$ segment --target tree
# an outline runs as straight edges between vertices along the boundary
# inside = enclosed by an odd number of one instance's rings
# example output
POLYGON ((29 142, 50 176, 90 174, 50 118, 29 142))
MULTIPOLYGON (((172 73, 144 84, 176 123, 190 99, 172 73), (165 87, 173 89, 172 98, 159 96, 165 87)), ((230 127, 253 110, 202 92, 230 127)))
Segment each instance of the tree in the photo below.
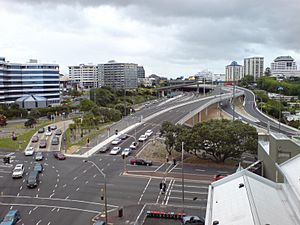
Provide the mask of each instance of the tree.
POLYGON ((91 110, 94 106, 95 105, 94 102, 90 101, 92 100, 85 99, 81 99, 80 104, 80 110, 82 111, 86 111, 84 112, 91 110))
POLYGON ((242 86, 247 86, 253 83, 254 81, 254 76, 248 75, 245 76, 241 79, 240 84, 242 86))
POLYGON ((31 117, 27 118, 29 119, 24 123, 24 125, 27 129, 28 127, 32 128, 34 124, 38 123, 37 122, 35 118, 31 117))
POLYGON ((30 113, 29 117, 33 117, 32 118, 38 119, 41 115, 40 111, 36 109, 32 109, 30 112, 30 113))
POLYGON ((173 150, 175 149, 175 147, 177 135, 178 130, 177 130, 175 125, 170 122, 166 122, 168 121, 164 122, 163 122, 161 130, 161 135, 165 137, 165 141, 166 149, 168 153, 168 155, 171 155, 173 150))

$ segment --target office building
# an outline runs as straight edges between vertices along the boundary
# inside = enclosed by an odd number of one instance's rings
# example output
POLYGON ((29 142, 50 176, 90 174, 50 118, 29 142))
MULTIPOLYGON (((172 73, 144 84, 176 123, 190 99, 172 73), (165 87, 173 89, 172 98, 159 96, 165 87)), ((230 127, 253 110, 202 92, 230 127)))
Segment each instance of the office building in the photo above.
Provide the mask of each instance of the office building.
POLYGON ((138 83, 137 76, 137 72, 138 68, 137 64, 131 63, 118 63, 114 61, 110 61, 102 66, 105 68, 103 69, 104 73, 104 86, 110 86, 115 89, 124 89, 137 88, 138 83))
POLYGON ((243 66, 239 65, 236 61, 233 61, 231 64, 226 66, 226 71, 225 76, 226 81, 231 81, 231 82, 235 81, 239 81, 240 80, 244 77, 243 66))
POLYGON ((69 66, 69 78, 72 82, 73 83, 78 83, 80 88, 88 89, 96 87, 99 87, 98 69, 97 66, 91 64, 87 65, 83 64, 78 65, 80 66, 69 66))
POLYGON ((297 65, 293 58, 290 56, 280 56, 276 58, 272 64, 271 62, 271 70, 272 76, 276 76, 276 77, 280 76, 287 77, 300 77, 300 71, 297 70, 297 65))
POLYGON ((8 104, 12 104, 19 98, 24 96, 33 95, 42 97, 46 97, 48 105, 60 105, 60 93, 59 68, 59 64, 42 64, 37 62, 37 60, 32 60, 28 63, 13 63, 5 61, 5 58, 1 57, 0 60, 0 103, 8 104))
POLYGON ((145 78, 145 71, 143 66, 138 66, 137 69, 137 77, 140 78, 145 78))
POLYGON ((263 76, 264 74, 264 58, 262 57, 253 57, 249 58, 245 58, 244 61, 244 76, 249 75, 253 76, 255 81, 259 78, 263 76))

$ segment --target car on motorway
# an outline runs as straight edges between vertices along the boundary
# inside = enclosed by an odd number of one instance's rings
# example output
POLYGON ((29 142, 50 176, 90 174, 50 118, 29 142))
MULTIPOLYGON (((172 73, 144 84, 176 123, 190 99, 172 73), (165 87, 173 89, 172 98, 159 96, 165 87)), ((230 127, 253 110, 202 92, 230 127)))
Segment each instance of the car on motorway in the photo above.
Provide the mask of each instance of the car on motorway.
POLYGON ((61 135, 62 134, 62 130, 61 129, 57 129, 55 132, 55 135, 61 135))
POLYGON ((43 165, 40 163, 35 163, 34 166, 33 170, 38 172, 41 173, 43 172, 43 165))
POLYGON ((116 155, 120 153, 121 149, 121 147, 113 147, 110 152, 110 155, 116 155))
POLYGON ((47 136, 51 136, 52 135, 52 131, 51 130, 47 130, 49 131, 46 131, 45 135, 47 136))
POLYGON ((32 156, 34 153, 34 148, 32 147, 27 148, 24 152, 25 156, 32 156))
POLYGON ((32 143, 38 142, 39 138, 38 135, 34 135, 31 140, 31 142, 34 142, 32 143))
POLYGON ((138 142, 132 142, 130 146, 130 148, 135 150, 138 146, 138 142))
POLYGON ((116 138, 110 143, 113 145, 119 145, 117 144, 121 143, 122 139, 118 138, 116 138))
POLYGON ((12 178, 22 178, 24 173, 24 165, 22 164, 17 164, 13 170, 12 174, 12 178))
POLYGON ((46 148, 47 147, 47 143, 46 139, 41 139, 39 143, 39 148, 46 148))
POLYGON ((38 161, 42 161, 44 157, 42 152, 36 152, 35 156, 35 160, 38 161))
POLYGON ((146 131, 145 134, 146 136, 150 137, 153 133, 154 132, 150 129, 146 131))
POLYGON ((124 140, 128 138, 128 134, 122 134, 118 137, 122 140, 124 140))
POLYGON ((122 157, 124 155, 126 157, 131 154, 131 151, 133 151, 129 148, 124 148, 122 152, 121 153, 122 157))
POLYGON ((152 165, 152 161, 150 161, 140 158, 131 158, 129 162, 131 163, 129 164, 136 165, 143 165, 150 166, 152 165))
POLYGON ((39 181, 39 172, 37 171, 31 171, 28 176, 27 179, 27 187, 32 188, 36 187, 37 185, 38 187, 39 181))
POLYGON ((205 223, 205 219, 201 217, 195 216, 183 216, 182 219, 182 224, 187 224, 200 225, 204 225, 205 223))
POLYGON ((99 153, 105 153, 109 151, 110 149, 110 147, 109 146, 105 146, 101 148, 100 147, 99 153))
POLYGON ((101 220, 97 220, 93 225, 106 225, 106 222, 101 220))
POLYGON ((50 128, 52 130, 56 130, 57 128, 57 126, 55 125, 51 125, 50 128))
POLYGON ((44 133, 45 132, 45 128, 43 127, 41 128, 39 128, 38 133, 44 133))
POLYGON ((55 137, 52 138, 51 145, 59 145, 59 138, 55 136, 55 137))
POLYGON ((148 136, 144 135, 141 135, 138 140, 138 141, 143 142, 147 140, 148 136))
POLYGON ((17 224, 17 223, 20 219, 21 218, 20 213, 18 210, 10 210, 5 216, 1 222, 0 225, 13 225, 17 224))
POLYGON ((59 152, 55 152, 53 155, 56 159, 61 160, 65 160, 66 158, 64 154, 59 152))

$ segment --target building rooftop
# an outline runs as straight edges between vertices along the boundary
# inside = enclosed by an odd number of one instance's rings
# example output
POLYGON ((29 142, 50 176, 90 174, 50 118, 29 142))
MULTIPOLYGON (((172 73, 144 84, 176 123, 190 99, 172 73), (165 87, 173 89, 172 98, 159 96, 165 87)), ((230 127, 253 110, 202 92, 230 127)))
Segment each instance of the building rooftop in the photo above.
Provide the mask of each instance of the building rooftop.
POLYGON ((294 59, 290 56, 281 56, 277 57, 275 60, 274 58, 274 62, 285 61, 294 61, 294 59))
POLYGON ((274 138, 278 140, 278 139, 283 140, 289 140, 291 139, 284 134, 280 133, 270 132, 270 136, 271 134, 274 138))
POLYGON ((236 61, 232 61, 230 65, 228 66, 240 66, 236 61))

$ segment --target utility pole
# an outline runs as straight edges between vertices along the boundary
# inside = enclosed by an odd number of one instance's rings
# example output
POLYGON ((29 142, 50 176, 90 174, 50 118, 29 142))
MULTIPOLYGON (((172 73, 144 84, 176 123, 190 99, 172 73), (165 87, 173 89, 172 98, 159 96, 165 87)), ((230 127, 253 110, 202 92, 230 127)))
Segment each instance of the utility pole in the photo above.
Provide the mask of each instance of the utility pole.
POLYGON ((184 151, 184 148, 183 150, 184 142, 182 142, 182 150, 181 148, 182 152, 181 158, 182 168, 182 213, 184 213, 184 196, 185 198, 184 193, 184 165, 183 161, 184 157, 183 158, 184 154, 183 155, 184 151))

